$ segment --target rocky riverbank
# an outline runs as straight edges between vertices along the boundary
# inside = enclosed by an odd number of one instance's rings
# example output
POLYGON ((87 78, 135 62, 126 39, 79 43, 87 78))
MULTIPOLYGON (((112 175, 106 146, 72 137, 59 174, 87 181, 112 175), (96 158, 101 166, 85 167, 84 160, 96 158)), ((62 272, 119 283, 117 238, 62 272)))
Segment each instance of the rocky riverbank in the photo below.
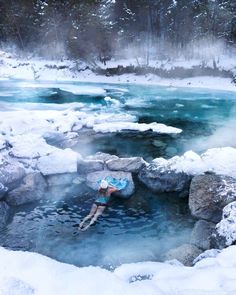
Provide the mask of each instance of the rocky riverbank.
POLYGON ((214 249, 220 249, 234 244, 236 240, 235 224, 236 220, 235 213, 236 189, 235 168, 236 150, 232 148, 226 148, 212 149, 201 155, 189 151, 180 157, 176 156, 168 160, 158 158, 149 163, 140 157, 120 158, 115 155, 99 153, 84 158, 78 153, 66 147, 77 141, 75 135, 72 142, 69 133, 65 133, 47 133, 47 143, 43 137, 24 135, 13 136, 10 141, 5 141, 1 147, 0 160, 0 223, 2 228, 7 224, 11 207, 49 198, 61 199, 75 195, 79 197, 85 194, 93 194, 97 188, 99 180, 109 175, 118 178, 128 178, 128 186, 117 194, 117 197, 130 198, 135 190, 134 177, 139 179, 146 187, 156 193, 171 192, 176 196, 188 198, 189 206, 192 216, 197 219, 189 243, 181 246, 166 253, 166 260, 178 259, 184 265, 191 265, 200 259, 198 255, 214 255, 220 251, 214 249), (57 139, 52 147, 49 143, 51 138, 57 139))

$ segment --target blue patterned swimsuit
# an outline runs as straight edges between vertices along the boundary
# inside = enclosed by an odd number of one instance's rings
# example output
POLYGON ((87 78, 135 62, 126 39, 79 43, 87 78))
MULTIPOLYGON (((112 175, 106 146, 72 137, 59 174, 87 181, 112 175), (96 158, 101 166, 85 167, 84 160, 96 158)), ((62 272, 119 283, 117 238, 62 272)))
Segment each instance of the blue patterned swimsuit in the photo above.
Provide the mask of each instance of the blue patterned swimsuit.
POLYGON ((98 206, 107 206, 107 204, 110 198, 110 196, 106 196, 98 194, 96 200, 95 199, 95 204, 98 206))

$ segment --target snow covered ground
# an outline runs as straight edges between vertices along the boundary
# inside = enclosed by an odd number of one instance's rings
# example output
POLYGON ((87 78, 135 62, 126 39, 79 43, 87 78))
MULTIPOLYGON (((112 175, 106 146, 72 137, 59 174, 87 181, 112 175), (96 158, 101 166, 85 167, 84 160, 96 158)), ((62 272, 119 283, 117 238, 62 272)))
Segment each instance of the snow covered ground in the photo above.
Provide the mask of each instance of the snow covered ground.
POLYGON ((23 252, 15 252, 0 248, 0 295, 50 295, 54 294, 61 295, 76 295, 80 294, 87 295, 92 295, 96 294, 103 295, 118 295, 122 294, 131 295, 196 295, 234 295, 236 292, 236 246, 231 246, 225 249, 215 257, 211 257, 203 259, 197 262, 194 267, 186 267, 175 261, 171 263, 145 262, 122 265, 113 271, 109 271, 98 267, 89 267, 79 268, 72 265, 64 264, 35 253, 23 252))
MULTIPOLYGON (((95 75, 91 70, 87 69, 85 64, 81 62, 77 65, 74 61, 67 60, 61 61, 50 61, 39 59, 20 59, 10 54, 0 51, 0 80, 13 79, 39 80, 44 81, 66 81, 114 83, 132 83, 152 85, 159 85, 173 87, 185 87, 208 88, 222 90, 236 91, 236 87, 229 78, 201 76, 197 77, 180 79, 167 79, 151 74, 143 75, 127 74, 112 76, 95 75)), ((184 60, 177 60, 175 61, 151 61, 149 66, 159 67, 162 69, 169 70, 176 67, 182 67, 186 69, 190 69, 194 66, 200 66, 203 62, 200 60, 194 60, 190 61, 184 60)), ((221 70, 226 70, 236 74, 236 59, 233 57, 222 57, 217 66, 221 70)), ((127 60, 115 60, 110 61, 106 64, 106 68, 111 67, 116 67, 120 65, 125 66, 134 65, 132 66, 137 66, 137 59, 129 59, 127 60)), ((204 65, 213 68, 212 59, 204 65)), ((104 68, 105 66, 99 64, 100 67, 104 68)))

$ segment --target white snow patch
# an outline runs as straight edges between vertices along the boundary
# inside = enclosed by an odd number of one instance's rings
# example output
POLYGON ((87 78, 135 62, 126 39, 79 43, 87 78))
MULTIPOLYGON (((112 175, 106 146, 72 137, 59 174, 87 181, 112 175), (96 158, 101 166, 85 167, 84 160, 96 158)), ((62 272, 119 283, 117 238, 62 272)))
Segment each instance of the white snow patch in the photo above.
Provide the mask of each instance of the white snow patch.
POLYGON ((80 294, 87 295, 92 295, 97 294, 99 285, 99 294, 104 295, 118 295, 122 294, 133 295, 203 295, 209 294, 220 295, 233 295, 236 291, 236 246, 230 246, 215 257, 204 259, 200 261, 193 267, 185 267, 177 264, 173 265, 165 263, 151 262, 145 262, 128 264, 120 266, 113 272, 97 267, 88 267, 80 268, 70 265, 58 262, 39 254, 26 252, 16 251, 16 252, 0 248, 0 257, 1 261, 0 268, 0 292, 5 295, 8 294, 22 294, 53 295, 51 294, 63 295, 67 294, 74 295, 80 294), (101 282, 106 282, 106 287, 101 286, 101 282))

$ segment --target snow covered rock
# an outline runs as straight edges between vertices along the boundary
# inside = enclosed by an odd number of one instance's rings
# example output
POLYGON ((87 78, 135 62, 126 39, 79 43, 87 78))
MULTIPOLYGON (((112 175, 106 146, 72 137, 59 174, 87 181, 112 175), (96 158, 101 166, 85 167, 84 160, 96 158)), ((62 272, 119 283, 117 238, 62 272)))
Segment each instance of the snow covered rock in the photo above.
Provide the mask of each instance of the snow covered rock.
POLYGON ((22 135, 18 135, 13 137, 10 141, 10 142, 13 147, 11 150, 12 157, 13 156, 17 158, 30 158, 28 159, 36 158, 48 155, 49 154, 56 150, 56 148, 46 143, 45 139, 44 139, 38 135, 30 134, 26 134, 22 135))
POLYGON ((127 187, 120 191, 115 193, 118 196, 124 197, 128 197, 130 196, 134 193, 134 189, 135 189, 133 180, 132 175, 132 174, 128 172, 118 171, 111 171, 105 170, 103 171, 93 172, 88 174, 87 177, 86 182, 87 186, 93 189, 93 190, 97 190, 98 188, 98 182, 103 179, 109 176, 113 177, 117 179, 122 179, 126 178, 128 180, 128 184, 127 187))
POLYGON ((15 188, 17 187, 19 183, 25 175, 25 170, 20 163, 16 162, 10 162, 12 163, 6 162, 2 164, 0 164, 0 183, 1 183, 10 190, 15 188))
POLYGON ((192 266, 193 264, 194 259, 199 256, 202 252, 199 248, 193 245, 189 244, 184 244, 174 249, 169 250, 166 254, 165 257, 167 260, 171 260, 176 259, 182 263, 187 266, 192 266))
POLYGON ((214 229, 215 229, 215 224, 211 222, 208 222, 204 220, 200 220, 195 223, 191 236, 190 243, 194 245, 203 250, 207 250, 210 249, 211 245, 210 246, 211 234, 212 234, 214 229))
POLYGON ((107 153, 99 152, 98 151, 95 155, 89 156, 85 159, 92 160, 100 160, 104 162, 104 163, 110 160, 120 159, 119 158, 119 157, 115 155, 111 155, 107 153))
POLYGON ((215 231, 212 236, 212 245, 217 248, 221 249, 234 244, 236 243, 236 201, 233 202, 224 207, 222 220, 216 225, 216 227, 215 231))
POLYGON ((78 167, 77 169, 78 173, 83 174, 89 173, 91 172, 100 171, 104 169, 104 162, 100 160, 87 160, 79 159, 78 162, 78 167))
POLYGON ((66 173, 72 173, 77 172, 77 161, 80 155, 70 149, 61 150, 57 149, 50 154, 46 156, 44 156, 38 159, 37 166, 40 171, 43 175, 48 175, 66 173))
POLYGON ((2 201, 0 201, 0 229, 4 227, 6 223, 9 216, 9 209, 10 209, 8 205, 7 206, 6 202, 2 201))
POLYGON ((194 265, 201 261, 201 260, 209 258, 213 258, 217 257, 217 255, 222 251, 218 249, 209 249, 211 250, 207 250, 202 253, 196 258, 194 259, 193 264, 194 265))
POLYGON ((111 159, 106 162, 106 164, 109 170, 121 171, 137 173, 141 170, 140 169, 144 167, 146 162, 140 157, 132 157, 130 158, 123 158, 111 159))
POLYGON ((219 222, 222 214, 222 210, 224 206, 233 201, 236 200, 236 179, 228 176, 219 175, 211 174, 206 174, 193 177, 190 187, 189 202, 189 207, 193 216, 201 219, 205 219, 214 222, 219 222))
POLYGON ((36 172, 35 173, 31 173, 26 176, 23 180, 22 184, 20 186, 13 190, 8 193, 6 197, 6 201, 9 205, 16 206, 36 201, 42 199, 44 196, 47 185, 45 180, 41 174, 42 173, 36 172))
POLYGON ((156 165, 164 170, 169 170, 176 171, 176 173, 181 172, 185 173, 192 176, 197 175, 203 174, 205 172, 210 172, 218 174, 230 176, 236 178, 236 148, 225 147, 223 148, 214 148, 207 150, 204 154, 199 155, 192 151, 188 151, 181 156, 175 156, 167 160, 162 158, 158 158, 153 160, 156 165))
POLYGON ((186 195, 188 190, 191 178, 189 175, 183 172, 176 172, 175 170, 169 169, 163 169, 163 167, 157 163, 153 162, 152 163, 145 167, 141 169, 138 176, 140 181, 144 183, 147 187, 155 192, 181 192, 181 193, 186 195))

